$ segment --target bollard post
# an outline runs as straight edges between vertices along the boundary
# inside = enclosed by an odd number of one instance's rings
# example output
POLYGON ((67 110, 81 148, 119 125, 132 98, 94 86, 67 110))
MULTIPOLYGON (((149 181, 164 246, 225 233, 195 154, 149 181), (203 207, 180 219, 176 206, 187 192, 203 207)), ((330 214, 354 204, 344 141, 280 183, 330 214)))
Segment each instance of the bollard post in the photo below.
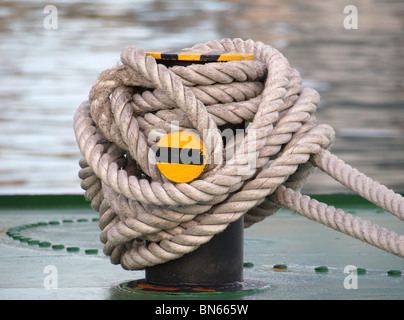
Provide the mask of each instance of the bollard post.
MULTIPOLYGON (((270 285, 256 280, 244 280, 243 270, 244 266, 243 260, 244 254, 244 218, 243 217, 232 223, 222 232, 216 235, 208 242, 202 245, 194 251, 178 259, 161 264, 146 268, 145 273, 145 279, 137 280, 121 284, 121 288, 132 292, 177 293, 208 293, 253 292, 268 289, 270 285)), ((194 63, 204 63, 235 60, 253 60, 253 54, 235 52, 231 53, 225 52, 221 53, 216 51, 209 52, 177 51, 153 51, 145 53, 154 57, 156 61, 168 67, 175 66, 187 66, 194 63)), ((176 175, 181 173, 176 171, 176 175)))
POLYGON ((161 286, 192 287, 220 290, 241 288, 243 280, 243 228, 243 216, 240 219, 230 224, 223 232, 216 235, 208 242, 201 246, 196 250, 183 256, 182 258, 158 265, 152 267, 146 268, 146 283, 161 286))

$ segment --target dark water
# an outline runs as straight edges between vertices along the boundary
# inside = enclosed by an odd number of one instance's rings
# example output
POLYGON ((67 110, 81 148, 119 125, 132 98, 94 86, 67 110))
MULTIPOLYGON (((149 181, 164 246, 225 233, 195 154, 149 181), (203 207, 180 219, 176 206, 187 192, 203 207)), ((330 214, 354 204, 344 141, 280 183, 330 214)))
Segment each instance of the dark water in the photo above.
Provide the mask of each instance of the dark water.
MULTIPOLYGON (((301 72, 305 85, 317 89, 321 95, 321 104, 317 114, 318 122, 330 124, 338 134, 332 151, 351 165, 396 191, 404 191, 404 4, 401 0, 376 1, 305 1, 301 0, 281 1, 246 1, 242 0, 226 1, 120 1, 52 1, 58 11, 57 29, 46 29, 44 25, 46 1, 0 1, 0 193, 82 193, 77 175, 79 154, 72 127, 73 116, 79 104, 86 99, 89 91, 100 72, 115 65, 123 48, 129 45, 135 45, 144 49, 162 49, 181 48, 214 39, 239 37, 267 43, 281 50, 289 60, 291 65, 301 72), (358 29, 344 29, 344 20, 347 15, 343 12, 345 5, 355 5, 358 11, 358 29)), ((303 190, 307 192, 338 192, 347 190, 320 172, 316 172, 303 190)))

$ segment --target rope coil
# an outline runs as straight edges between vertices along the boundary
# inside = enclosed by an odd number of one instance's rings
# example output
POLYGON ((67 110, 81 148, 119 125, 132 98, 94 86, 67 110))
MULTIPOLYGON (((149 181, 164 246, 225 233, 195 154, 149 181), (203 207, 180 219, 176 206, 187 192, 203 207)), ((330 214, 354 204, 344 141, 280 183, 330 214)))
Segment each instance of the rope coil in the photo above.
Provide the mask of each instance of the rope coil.
POLYGON ((249 227, 285 207, 382 249, 404 257, 404 238, 365 222, 303 196, 298 192, 314 168, 318 167, 336 179, 384 209, 404 220, 404 202, 401 196, 376 183, 345 164, 328 151, 334 139, 334 131, 330 126, 316 123, 315 113, 319 100, 318 92, 309 88, 303 88, 300 75, 279 51, 268 45, 250 40, 224 39, 195 45, 192 49, 245 52, 254 54, 254 60, 221 62, 167 68, 139 48, 127 47, 121 54, 121 64, 102 72, 91 90, 88 100, 82 103, 75 114, 74 127, 76 137, 82 156, 79 175, 86 197, 100 216, 101 240, 104 244, 104 253, 110 256, 111 262, 129 270, 136 270, 173 260, 195 250, 244 215, 245 227, 249 227), (150 155, 161 134, 181 130, 195 130, 207 145, 211 161, 202 176, 188 183, 173 183, 162 176, 150 155), (221 132, 227 129, 243 129, 237 144, 233 142, 223 143, 221 132))

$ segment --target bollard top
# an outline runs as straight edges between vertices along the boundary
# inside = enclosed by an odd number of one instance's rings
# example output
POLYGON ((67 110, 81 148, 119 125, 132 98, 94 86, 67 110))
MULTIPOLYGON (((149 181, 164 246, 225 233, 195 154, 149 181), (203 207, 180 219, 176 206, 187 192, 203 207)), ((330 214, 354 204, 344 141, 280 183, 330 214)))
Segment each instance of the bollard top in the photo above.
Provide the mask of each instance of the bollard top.
POLYGON ((206 62, 221 62, 230 61, 251 60, 254 58, 254 54, 243 52, 231 52, 212 50, 199 50, 185 49, 183 50, 169 50, 147 51, 146 55, 154 57, 157 60, 174 61, 197 62, 205 63, 206 62))
POLYGON ((201 138, 195 133, 191 131, 180 131, 168 133, 157 143, 156 154, 157 167, 164 176, 171 181, 178 183, 186 183, 195 179, 201 175, 207 164, 208 155, 206 154, 207 149, 201 138))

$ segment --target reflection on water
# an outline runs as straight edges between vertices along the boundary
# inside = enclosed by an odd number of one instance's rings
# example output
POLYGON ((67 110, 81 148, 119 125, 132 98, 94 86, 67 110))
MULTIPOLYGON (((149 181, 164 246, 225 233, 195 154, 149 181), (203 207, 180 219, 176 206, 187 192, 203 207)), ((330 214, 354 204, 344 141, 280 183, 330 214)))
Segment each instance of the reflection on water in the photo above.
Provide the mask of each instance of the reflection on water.
MULTIPOLYGON (((135 45, 145 49, 184 48, 199 42, 228 37, 249 38, 271 44, 281 50, 293 66, 301 72, 305 85, 319 90, 322 99, 317 115, 318 122, 331 124, 338 134, 332 151, 350 164, 396 191, 404 191, 404 36, 404 3, 400 0, 376 1, 305 1, 301 0, 281 1, 258 0, 253 2, 244 0, 222 1, 154 1, 150 0, 134 1, 125 0, 88 2, 59 0, 52 3, 58 8, 58 30, 46 30, 43 25, 45 3, 41 1, 2 1, 0 9, 0 72, 1 76, 0 97, 0 193, 82 193, 77 176, 79 154, 72 127, 73 116, 78 106, 87 96, 99 73, 117 63, 123 47, 135 45), (343 28, 344 8, 348 3, 357 6, 359 15, 359 30, 347 30, 343 28)), ((346 190, 320 172, 316 172, 304 188, 305 192, 337 192, 346 190)))

